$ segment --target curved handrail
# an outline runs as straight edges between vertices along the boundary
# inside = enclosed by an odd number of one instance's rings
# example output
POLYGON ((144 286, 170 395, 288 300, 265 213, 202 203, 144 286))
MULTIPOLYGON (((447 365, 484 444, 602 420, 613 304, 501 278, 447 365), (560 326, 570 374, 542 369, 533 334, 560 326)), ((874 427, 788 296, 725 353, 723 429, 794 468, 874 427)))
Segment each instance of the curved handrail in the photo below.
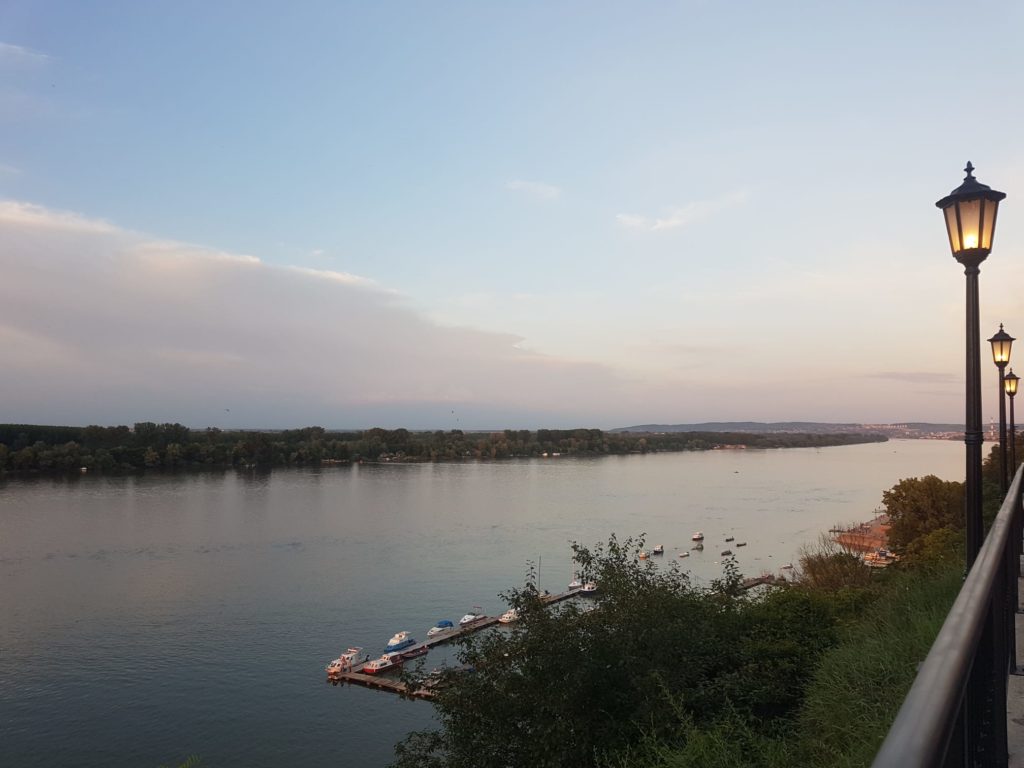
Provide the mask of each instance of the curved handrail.
POLYGON ((929 768, 942 765, 954 730, 990 606, 990 600, 1004 561, 1006 547, 1012 532, 1021 497, 1023 466, 1017 473, 971 569, 883 743, 872 764, 874 768, 929 768))

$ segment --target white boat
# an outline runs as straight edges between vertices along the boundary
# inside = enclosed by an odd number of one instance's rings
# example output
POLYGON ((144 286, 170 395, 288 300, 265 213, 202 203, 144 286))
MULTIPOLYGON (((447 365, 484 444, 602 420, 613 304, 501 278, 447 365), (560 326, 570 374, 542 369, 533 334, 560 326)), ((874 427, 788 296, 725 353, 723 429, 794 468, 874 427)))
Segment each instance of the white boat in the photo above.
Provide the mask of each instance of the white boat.
POLYGON ((689 551, 684 551, 679 553, 679 557, 682 558, 689 557, 690 555, 689 551))
MULTIPOLYGON (((485 618, 485 615, 480 613, 471 612, 464 615, 459 621, 459 625, 462 626, 468 625, 485 618)), ((480 610, 478 606, 473 608, 477 611, 480 610)))
POLYGON ((336 659, 330 662, 327 666, 325 670, 328 674, 334 674, 350 670, 357 661, 363 648, 361 647, 350 647, 336 659))
POLYGON ((660 555, 664 554, 664 546, 660 544, 653 547, 652 554, 655 555, 660 555))
POLYGON ((366 674, 378 674, 389 670, 401 666, 402 662, 402 654, 398 652, 392 653, 384 653, 380 658, 374 659, 366 663, 362 668, 362 672, 366 674))
POLYGON ((499 622, 505 624, 510 624, 520 619, 519 612, 515 608, 511 608, 499 617, 499 622))
POLYGON ((428 637, 433 637, 444 632, 451 631, 454 627, 453 623, 449 620, 440 620, 426 632, 428 637))
POLYGON ((701 531, 697 531, 692 535, 691 539, 694 541, 704 541, 704 535, 701 531))
POLYGON ((588 581, 582 587, 579 594, 586 595, 593 595, 597 593, 598 589, 596 582, 588 581))
POLYGON ((388 642, 386 647, 386 651, 393 652, 401 650, 415 644, 416 640, 412 637, 408 631, 402 631, 395 634, 388 642))
POLYGON ((580 579, 578 573, 574 571, 572 579, 569 583, 568 586, 569 589, 578 589, 582 587, 583 583, 580 579))

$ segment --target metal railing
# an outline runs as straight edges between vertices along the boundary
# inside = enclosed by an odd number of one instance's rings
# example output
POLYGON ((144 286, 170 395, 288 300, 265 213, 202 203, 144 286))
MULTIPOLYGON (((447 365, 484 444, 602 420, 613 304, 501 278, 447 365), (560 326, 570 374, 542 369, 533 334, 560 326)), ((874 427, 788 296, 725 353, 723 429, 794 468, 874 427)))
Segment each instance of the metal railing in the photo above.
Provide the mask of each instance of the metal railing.
POLYGON ((1018 471, 974 563, 881 748, 873 763, 873 768, 1006 767, 1007 760, 1006 697, 1008 675, 1016 670, 1014 617, 1018 604, 1017 580, 1020 572, 1022 469, 1018 471))

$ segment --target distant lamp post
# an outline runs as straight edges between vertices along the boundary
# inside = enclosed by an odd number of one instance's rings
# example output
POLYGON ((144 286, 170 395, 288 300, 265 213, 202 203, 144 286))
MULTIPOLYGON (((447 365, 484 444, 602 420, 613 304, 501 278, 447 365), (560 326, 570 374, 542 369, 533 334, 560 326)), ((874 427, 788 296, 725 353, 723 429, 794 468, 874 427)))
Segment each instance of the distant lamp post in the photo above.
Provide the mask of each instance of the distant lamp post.
POLYGON ((1019 377, 1014 374, 1011 367, 1009 372, 1004 377, 1004 389, 1005 393, 1009 398, 1009 420, 1010 430, 1008 439, 1010 454, 1010 472, 1011 476, 1015 474, 1017 469, 1016 454, 1016 441, 1014 407, 1014 400, 1018 387, 1019 377))
POLYGON ((968 568, 972 566, 980 549, 983 536, 981 467, 983 434, 982 422, 978 278, 981 264, 989 254, 993 242, 998 204, 1006 195, 978 182, 973 175, 973 166, 969 161, 965 169, 966 176, 961 185, 935 204, 943 211, 949 241, 954 258, 963 265, 966 277, 966 369, 965 426, 966 464, 965 487, 966 560, 968 568))
POLYGON ((1010 359, 1012 344, 1015 339, 1005 332, 1001 323, 999 331, 989 339, 992 349, 993 361, 999 370, 999 434, 1001 461, 1001 473, 1000 478, 1002 491, 1004 495, 1009 487, 1007 450, 1006 415, 1006 395, 1004 378, 1006 367, 1010 359))

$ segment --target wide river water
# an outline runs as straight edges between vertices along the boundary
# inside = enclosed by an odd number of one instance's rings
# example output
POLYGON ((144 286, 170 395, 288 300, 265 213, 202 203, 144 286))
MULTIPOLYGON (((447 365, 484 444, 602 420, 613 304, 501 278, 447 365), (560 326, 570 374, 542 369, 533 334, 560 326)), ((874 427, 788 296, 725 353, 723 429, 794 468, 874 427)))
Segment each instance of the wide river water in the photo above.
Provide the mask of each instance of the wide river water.
MULTIPOLYGON (((297 470, 0 481, 0 766, 159 766, 198 753, 206 766, 385 766, 404 733, 433 724, 431 704, 355 687, 325 685, 323 666, 351 643, 377 655, 393 632, 407 628, 420 640, 437 618, 457 619, 475 605, 492 614, 504 610, 497 593, 523 582, 528 560, 540 564, 540 587, 561 592, 571 575, 569 541, 589 543, 646 532, 648 544, 664 543, 666 563, 689 546, 693 530, 705 531, 708 549, 678 562, 702 581, 720 575, 719 553, 728 534, 749 545, 736 551, 742 571, 754 575, 796 560, 798 549, 835 524, 868 520, 881 502, 881 493, 902 478, 930 474, 962 480, 964 448, 961 442, 895 441, 886 443, 816 449, 738 450, 583 459, 561 458, 458 464, 374 465, 297 470)), ((431 651, 427 666, 441 662, 445 651, 431 651)))

